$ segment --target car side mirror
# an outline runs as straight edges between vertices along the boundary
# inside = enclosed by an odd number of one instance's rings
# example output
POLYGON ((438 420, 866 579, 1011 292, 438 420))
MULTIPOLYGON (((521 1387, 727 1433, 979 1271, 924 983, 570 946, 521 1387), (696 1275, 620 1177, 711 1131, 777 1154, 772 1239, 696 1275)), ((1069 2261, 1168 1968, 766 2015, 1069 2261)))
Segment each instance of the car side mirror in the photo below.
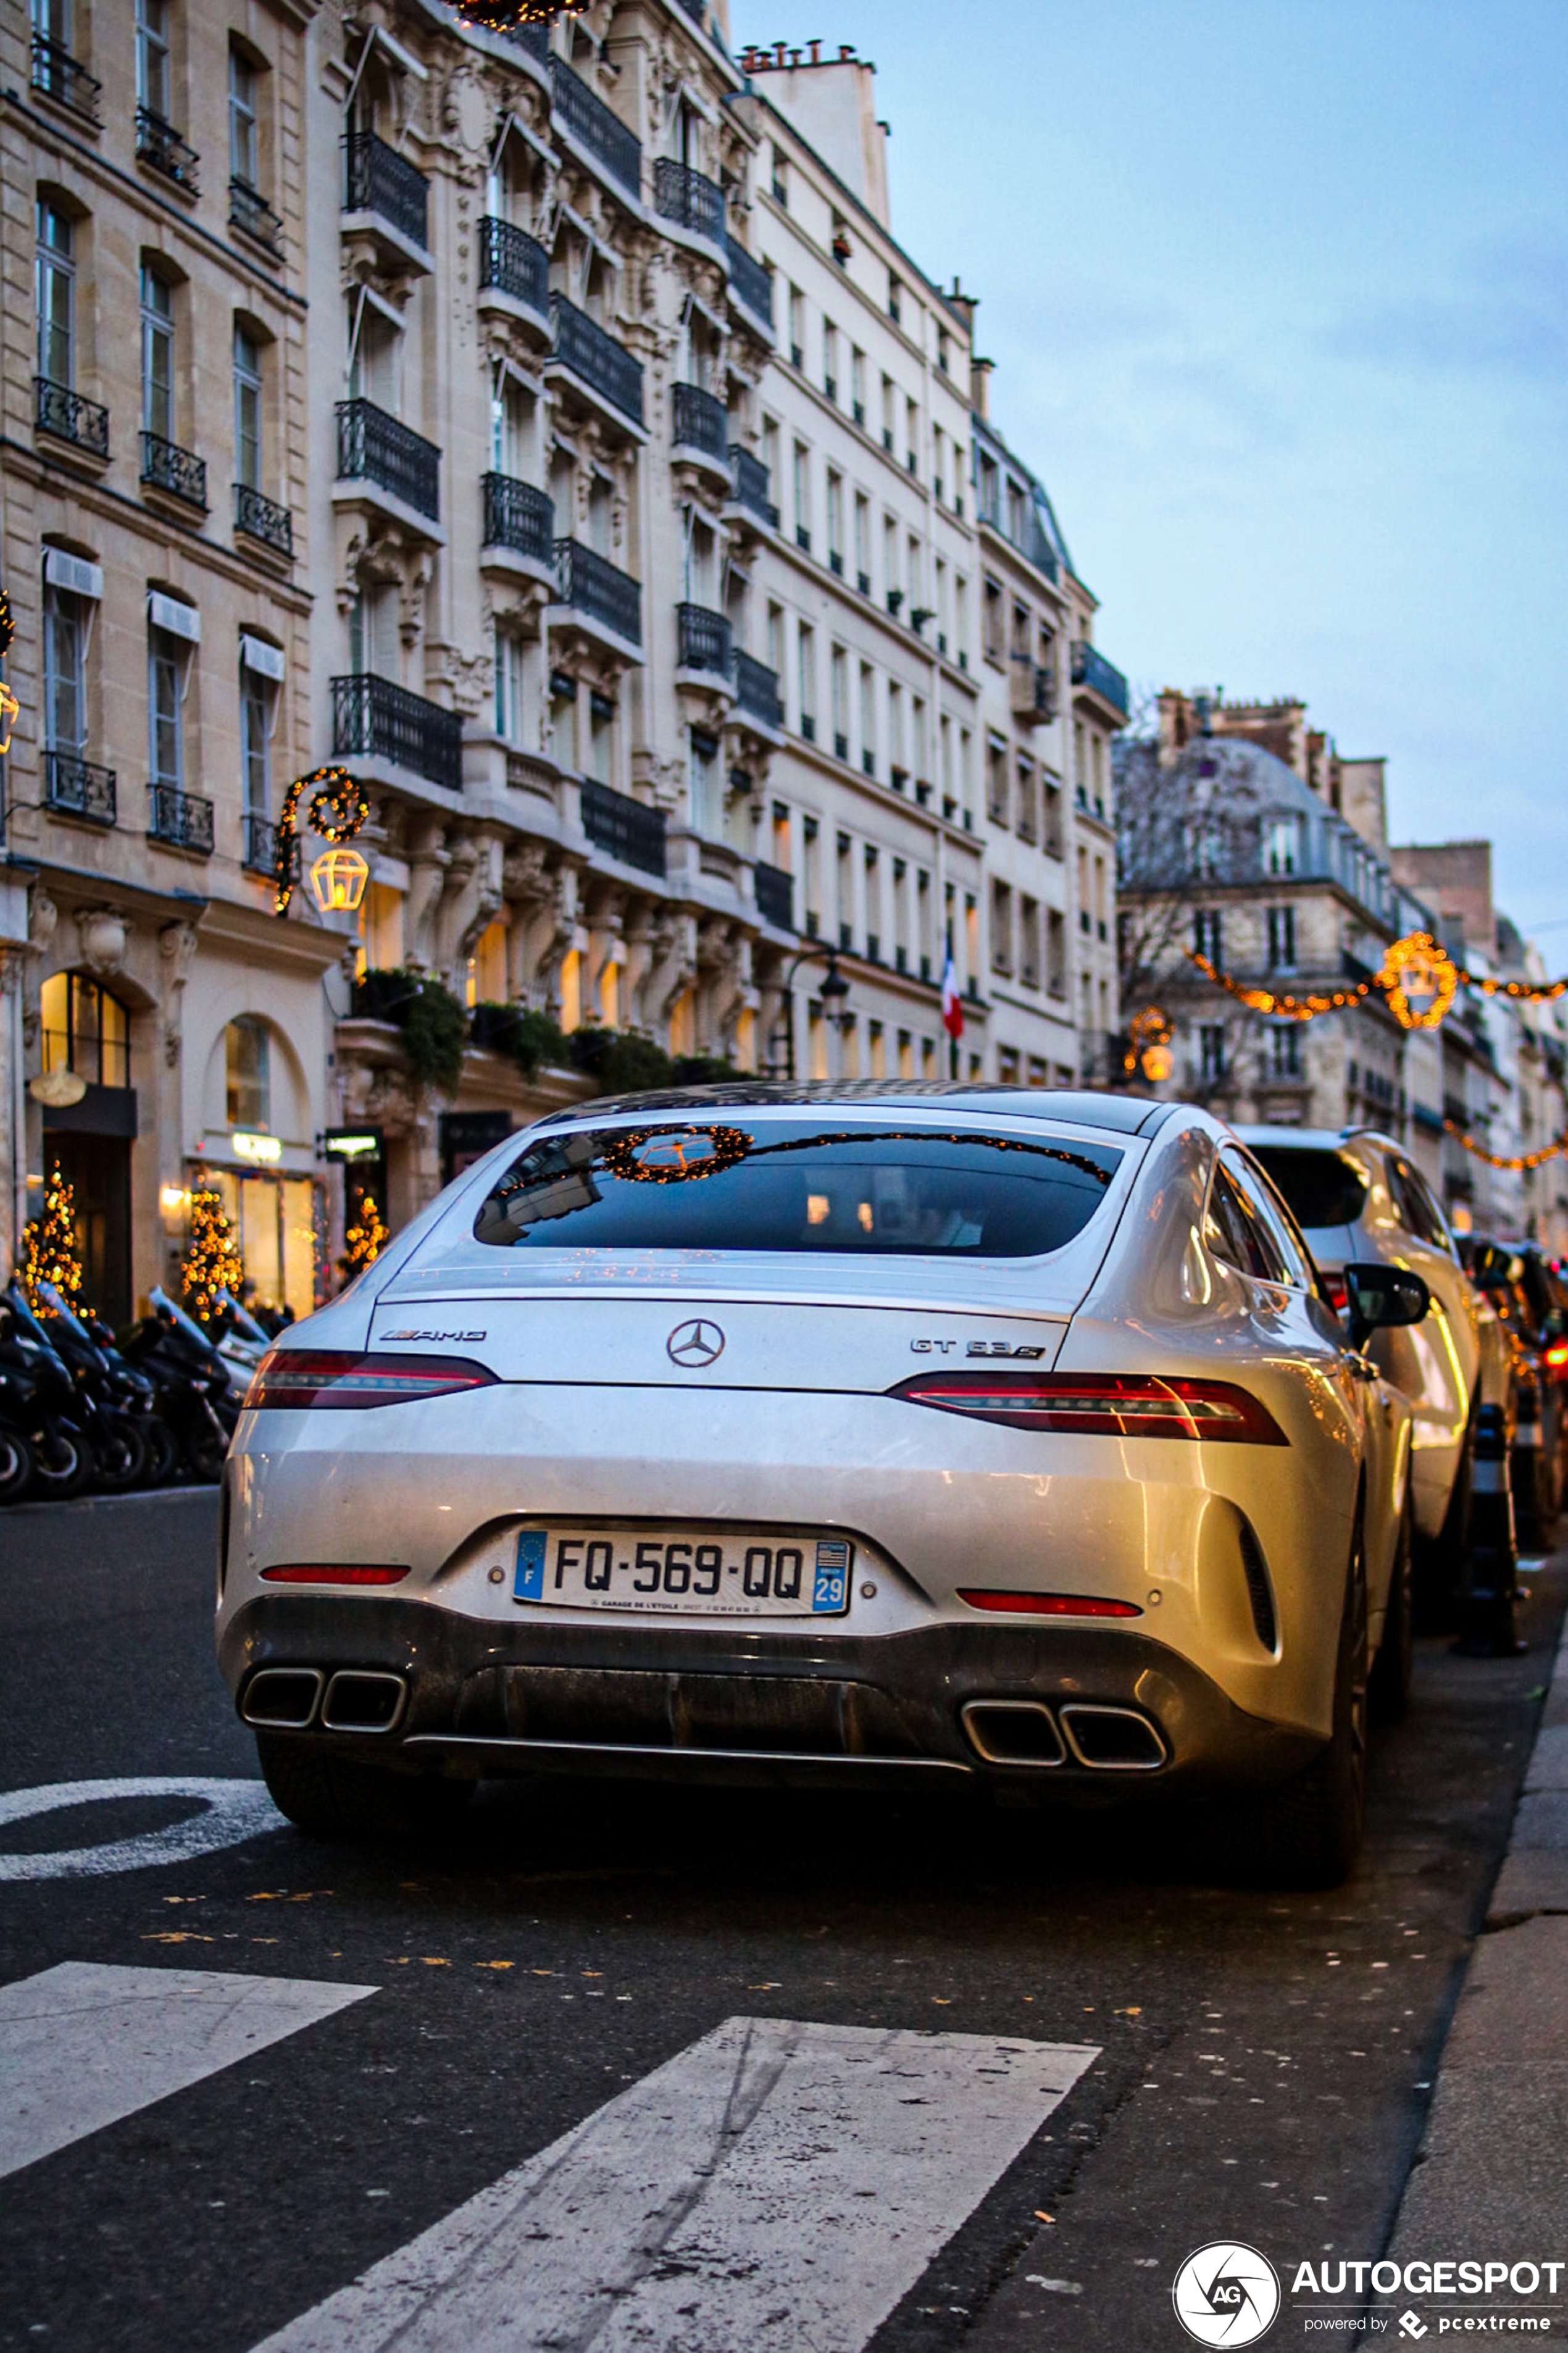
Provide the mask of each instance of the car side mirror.
POLYGON ((1373 1330, 1414 1325, 1424 1319, 1431 1307, 1431 1291, 1423 1278, 1412 1271, 1380 1262, 1346 1264, 1342 1271, 1346 1295, 1346 1310, 1355 1345, 1359 1345, 1373 1330))

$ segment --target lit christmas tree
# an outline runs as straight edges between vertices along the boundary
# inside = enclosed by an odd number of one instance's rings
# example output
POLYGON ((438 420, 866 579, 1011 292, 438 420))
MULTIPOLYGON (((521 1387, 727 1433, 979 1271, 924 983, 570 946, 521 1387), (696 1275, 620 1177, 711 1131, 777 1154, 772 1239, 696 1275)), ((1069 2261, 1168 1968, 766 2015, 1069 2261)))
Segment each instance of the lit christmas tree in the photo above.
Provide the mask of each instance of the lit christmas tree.
POLYGON ((359 1197, 355 1220, 345 1229, 345 1252, 340 1263, 345 1281, 351 1281, 377 1260, 389 1239, 389 1229, 381 1215, 374 1196, 367 1191, 359 1197))
POLYGON ((42 1282, 50 1282, 69 1304, 76 1304, 81 1292, 82 1271, 77 1247, 74 1187, 64 1178, 58 1161, 48 1173, 42 1215, 29 1221, 24 1229, 24 1254, 19 1271, 29 1303, 37 1313, 51 1313, 37 1286, 42 1282))
POLYGON ((221 1195, 209 1186, 192 1193, 190 1246, 181 1273, 188 1304, 200 1321, 210 1322, 216 1311, 217 1291, 226 1290, 237 1298, 244 1277, 243 1262, 234 1229, 223 1208, 221 1195))

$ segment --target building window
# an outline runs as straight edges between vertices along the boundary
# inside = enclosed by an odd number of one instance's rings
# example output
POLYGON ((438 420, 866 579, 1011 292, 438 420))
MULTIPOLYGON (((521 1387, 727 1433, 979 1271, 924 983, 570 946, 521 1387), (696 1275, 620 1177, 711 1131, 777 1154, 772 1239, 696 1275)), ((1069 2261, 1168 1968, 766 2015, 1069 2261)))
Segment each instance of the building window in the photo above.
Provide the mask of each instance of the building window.
POLYGON ((816 739, 816 673, 815 632, 808 624, 800 623, 797 649, 800 731, 802 737, 808 742, 816 739))
POLYGON ((575 680, 560 672, 552 672, 549 682, 549 727, 551 756, 562 769, 574 770, 576 766, 576 750, 575 746, 577 685, 575 680))
POLYGON ((90 1084, 121 1087, 130 1085, 130 1017, 125 1006, 85 974, 61 972, 44 981, 40 997, 44 1072, 68 1069, 90 1084))
POLYGON ((228 1024, 226 1032, 226 1115, 230 1129, 266 1133, 270 1127, 269 1040, 267 1024, 257 1016, 242 1015, 228 1024))
POLYGON ((75 234, 73 222, 58 206, 40 198, 37 209, 36 287, 37 322, 37 374, 48 382, 69 389, 75 383, 75 234))
POLYGON ((495 724, 497 734, 508 742, 521 744, 523 739, 523 650, 521 639, 511 633, 497 628, 494 635, 495 724))
POLYGON ((237 482, 255 490, 261 486, 262 383, 260 349, 254 338, 238 327, 235 328, 233 350, 237 482))
POLYGON ((613 699, 596 691, 591 691, 589 698, 590 749, 590 771, 596 781, 608 786, 614 782, 615 733, 617 707, 613 699))
POLYGON ((1199 1029, 1200 1071, 1203 1082, 1209 1084, 1216 1083, 1225 1078, 1226 1071, 1226 1032, 1224 1026, 1219 1024, 1204 1024, 1199 1029))
POLYGON ((149 629, 149 699, 151 783, 180 790, 184 781, 183 702, 187 654, 184 640, 154 626, 149 629))
POLYGON ((689 795, 690 822, 695 831, 713 839, 721 836, 723 813, 720 795, 719 740, 704 730, 693 728, 689 731, 689 795))
POLYGON ((1269 1077, 1278 1080, 1295 1080, 1301 1075, 1300 1038, 1299 1026, 1293 1023, 1272 1027, 1268 1033, 1269 1077))
POLYGON ((1196 955, 1203 956, 1216 966, 1223 965, 1223 913, 1217 909, 1198 909, 1194 913, 1194 948, 1196 955))
POLYGON ((1271 906, 1267 910, 1268 967, 1276 971, 1289 971, 1294 969, 1296 962, 1295 909, 1293 905, 1271 906))
POLYGON ((170 47, 166 0, 136 0, 136 63, 138 104, 166 123, 171 118, 170 47))
POLYGON ((272 682, 243 662, 240 672, 240 703, 242 783, 245 814, 265 818, 269 815, 271 800, 271 741, 276 706, 276 689, 272 682))
POLYGON ((231 176, 254 190, 259 187, 258 132, 257 100, 258 74, 253 65, 233 47, 229 54, 228 109, 231 176))
POLYGON ((1294 816, 1268 820, 1265 831, 1265 863, 1267 872, 1272 876, 1294 875, 1299 870, 1300 839, 1300 821, 1294 816))
POLYGON ((142 428, 166 441, 174 441, 174 333, 173 292, 170 284, 144 262, 141 273, 142 428))
POLYGON ((794 448, 794 491, 796 542, 802 550, 809 554, 811 543, 811 519, 809 470, 809 454, 805 446, 797 442, 794 448))
POLYGON ((46 749, 79 757, 87 744, 86 670, 89 615, 85 600, 47 582, 43 599, 44 670, 44 741, 46 749))

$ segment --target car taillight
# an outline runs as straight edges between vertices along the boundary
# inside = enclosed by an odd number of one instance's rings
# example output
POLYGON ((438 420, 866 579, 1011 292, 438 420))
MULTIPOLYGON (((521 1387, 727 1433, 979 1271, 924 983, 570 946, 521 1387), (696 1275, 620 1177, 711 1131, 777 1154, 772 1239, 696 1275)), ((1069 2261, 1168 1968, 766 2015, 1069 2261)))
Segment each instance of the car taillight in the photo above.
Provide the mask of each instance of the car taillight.
POLYGON ((279 1348, 262 1357, 244 1400, 247 1409, 270 1408, 355 1409, 431 1398, 493 1384, 498 1377, 485 1366, 462 1358, 279 1348))
POLYGON ((1100 1618, 1135 1618, 1143 1614, 1139 1605, 1097 1597, 1037 1593, 1010 1589, 958 1588, 957 1598, 972 1608, 993 1612, 1040 1616, 1100 1618))
POLYGON ((888 1393, 907 1401, 1024 1430, 1065 1433, 1278 1445, 1289 1442, 1267 1409, 1246 1390, 1228 1383, 1180 1377, 1038 1375, 953 1372, 913 1377, 888 1393))
POLYGON ((288 1584, 367 1587, 385 1587, 400 1582, 411 1572, 406 1566, 360 1564, 284 1564, 264 1568, 260 1573, 262 1580, 288 1584))
POLYGON ((1545 1350, 1544 1362, 1554 1369, 1568 1366, 1568 1342, 1557 1342, 1549 1345, 1545 1350))
POLYGON ((1348 1295, 1346 1283, 1342 1274, 1324 1273, 1321 1275, 1321 1289, 1336 1314, 1343 1314, 1346 1307, 1348 1295))

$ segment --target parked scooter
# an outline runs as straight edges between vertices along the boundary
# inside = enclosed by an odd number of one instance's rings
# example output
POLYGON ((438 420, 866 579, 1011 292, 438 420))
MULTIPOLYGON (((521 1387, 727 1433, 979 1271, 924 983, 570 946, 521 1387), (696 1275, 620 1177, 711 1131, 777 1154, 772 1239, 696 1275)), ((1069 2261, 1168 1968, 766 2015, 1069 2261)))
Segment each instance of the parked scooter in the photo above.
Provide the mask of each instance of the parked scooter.
POLYGON ((149 1294, 153 1313, 122 1341, 122 1353, 134 1366, 150 1376, 157 1387, 161 1410, 173 1430, 187 1468, 196 1479, 209 1482, 218 1478, 241 1405, 227 1367, 205 1331, 159 1287, 149 1294))
POLYGON ((96 1470, 91 1447, 77 1418, 77 1390, 70 1372, 32 1314, 15 1282, 0 1293, 0 1419, 10 1436, 5 1450, 11 1483, 0 1487, 7 1501, 25 1492, 29 1498, 64 1500, 82 1493, 96 1470), (14 1483, 23 1455, 28 1465, 24 1487, 14 1483))
POLYGON ((138 1479, 111 1479, 103 1474, 107 1452, 89 1422, 98 1466, 97 1485, 113 1493, 133 1484, 153 1487, 167 1484, 178 1472, 178 1451, 172 1432, 158 1409, 158 1394, 152 1377, 125 1361, 110 1326, 89 1310, 78 1310, 47 1280, 37 1286, 50 1314, 49 1339, 79 1382, 88 1377, 99 1381, 103 1404, 131 1425, 141 1447, 142 1465, 138 1479))

